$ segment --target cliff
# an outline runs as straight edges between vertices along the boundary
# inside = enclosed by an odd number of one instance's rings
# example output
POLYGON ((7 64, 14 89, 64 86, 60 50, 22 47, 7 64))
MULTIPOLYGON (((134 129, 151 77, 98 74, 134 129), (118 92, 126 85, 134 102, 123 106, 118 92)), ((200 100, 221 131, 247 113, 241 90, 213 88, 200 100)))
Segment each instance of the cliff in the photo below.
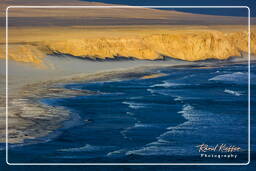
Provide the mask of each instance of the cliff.
MULTIPOLYGON (((183 60, 192 61, 202 60, 214 58, 215 59, 226 59, 232 56, 240 56, 242 52, 248 52, 248 35, 246 31, 234 32, 223 32, 211 30, 199 30, 195 31, 175 31, 167 33, 155 34, 151 34, 142 36, 120 37, 105 37, 73 39, 66 38, 66 40, 56 40, 44 41, 33 43, 29 43, 17 45, 9 45, 9 57, 10 59, 22 62, 30 62, 38 64, 42 61, 42 58, 48 54, 58 53, 59 54, 68 54, 73 56, 105 59, 106 58, 114 58, 118 56, 127 57, 132 57, 137 59, 150 60, 162 59, 164 56, 171 57, 183 60)), ((256 54, 256 31, 251 31, 251 53, 256 54)))
MULTIPOLYGON (((94 8, 83 8, 69 9, 65 8, 51 9, 29 8, 9 8, 8 13, 8 25, 9 59, 22 62, 40 64, 46 55, 56 53, 63 54, 67 54, 80 57, 99 58, 113 58, 118 56, 152 60, 160 59, 166 56, 184 60, 193 61, 202 60, 211 58, 222 59, 226 59, 232 56, 239 56, 241 52, 248 52, 247 41, 247 25, 248 19, 245 17, 239 17, 208 15, 187 13, 173 10, 166 10, 143 8, 104 8, 100 9, 94 8)), ((65 6, 69 5, 78 6, 94 5, 109 6, 110 4, 72 0, 4 0, 0 5, 0 22, 4 27, 5 21, 4 11, 6 7, 12 5, 61 5, 65 6)), ((0 32, 2 39, 0 39, 0 58, 5 58, 4 52, 5 38, 4 28, 0 26, 0 32)), ((251 44, 255 46, 255 26, 251 36, 251 44)), ((251 20, 252 27, 256 23, 256 19, 252 17, 251 20)), ((256 53, 255 47, 252 46, 251 53, 256 53)))

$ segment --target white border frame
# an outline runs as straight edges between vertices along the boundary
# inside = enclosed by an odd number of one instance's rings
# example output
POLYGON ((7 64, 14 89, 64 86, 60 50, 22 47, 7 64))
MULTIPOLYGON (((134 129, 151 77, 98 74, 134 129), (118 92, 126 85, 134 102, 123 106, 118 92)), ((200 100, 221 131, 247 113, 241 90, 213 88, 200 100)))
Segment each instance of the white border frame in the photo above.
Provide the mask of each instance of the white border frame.
POLYGON ((11 165, 234 165, 249 165, 250 163, 251 155, 250 157, 251 143, 251 134, 250 129, 251 127, 250 118, 251 120, 250 99, 251 94, 250 89, 250 8, 247 6, 8 6, 6 9, 6 164, 11 165), (8 160, 8 10, 11 8, 54 8, 86 8, 84 9, 91 8, 247 8, 248 10, 248 161, 245 163, 10 163, 8 160))

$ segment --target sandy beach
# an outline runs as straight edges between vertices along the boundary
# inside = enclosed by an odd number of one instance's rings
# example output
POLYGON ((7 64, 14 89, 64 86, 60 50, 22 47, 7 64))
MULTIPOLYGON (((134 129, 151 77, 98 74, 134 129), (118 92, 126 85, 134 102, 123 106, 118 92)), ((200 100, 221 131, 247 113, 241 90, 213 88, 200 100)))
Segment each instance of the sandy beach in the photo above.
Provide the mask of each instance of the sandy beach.
MULTIPOLYGON (((56 98, 59 97, 66 97, 94 93, 94 92, 68 90, 60 86, 63 84, 79 82, 106 81, 113 79, 128 79, 151 75, 151 69, 169 66, 175 66, 189 64, 193 64, 192 62, 174 61, 128 61, 100 62, 78 59, 66 56, 67 57, 48 56, 44 62, 45 66, 41 68, 35 65, 18 63, 14 61, 9 61, 8 88, 8 98, 9 102, 8 105, 9 141, 11 143, 16 143, 21 142, 26 139, 44 136, 60 127, 62 122, 70 117, 69 112, 62 109, 49 107, 40 103, 40 99, 48 97, 56 98)), ((3 102, 1 108, 1 141, 4 142, 5 128, 5 106, 3 105, 5 100, 5 89, 1 89, 1 101, 3 102)), ((5 88, 5 61, 2 60, 0 64, 1 66, 1 83, 5 88)))

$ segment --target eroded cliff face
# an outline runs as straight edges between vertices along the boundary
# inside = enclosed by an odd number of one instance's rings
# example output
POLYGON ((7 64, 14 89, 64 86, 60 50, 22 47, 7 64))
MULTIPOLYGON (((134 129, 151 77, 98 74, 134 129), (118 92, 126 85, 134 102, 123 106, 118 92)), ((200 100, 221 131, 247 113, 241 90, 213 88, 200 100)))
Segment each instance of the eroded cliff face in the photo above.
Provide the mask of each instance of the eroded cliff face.
POLYGON ((45 52, 41 51, 39 47, 31 45, 22 45, 14 46, 13 48, 12 44, 9 48, 8 56, 10 60, 11 59, 20 62, 24 62, 28 63, 31 62, 35 64, 41 64, 42 60, 42 59, 45 55, 45 52))
MULTIPOLYGON (((15 45, 9 46, 9 57, 10 59, 22 62, 30 62, 40 64, 44 56, 55 53, 68 54, 74 56, 105 59, 106 58, 114 58, 118 56, 127 57, 132 57, 138 59, 154 60, 163 58, 164 56, 171 57, 183 60, 192 61, 202 60, 214 58, 215 59, 226 59, 232 56, 240 56, 242 52, 248 52, 248 35, 247 31, 233 32, 223 32, 211 30, 212 31, 200 31, 188 31, 184 32, 180 31, 171 33, 152 34, 139 37, 107 37, 80 39, 69 39, 68 36, 66 40, 56 40, 37 42, 32 44, 20 45, 15 45)), ((251 53, 256 54, 256 31, 251 31, 251 53)))

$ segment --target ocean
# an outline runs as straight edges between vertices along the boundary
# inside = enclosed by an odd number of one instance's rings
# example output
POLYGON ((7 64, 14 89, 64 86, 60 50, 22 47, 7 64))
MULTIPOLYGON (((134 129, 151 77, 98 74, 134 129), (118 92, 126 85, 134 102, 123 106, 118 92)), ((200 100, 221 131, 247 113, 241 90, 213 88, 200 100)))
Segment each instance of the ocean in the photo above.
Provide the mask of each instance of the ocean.
MULTIPOLYGON (((135 0, 82 0, 85 1, 98 2, 110 4, 119 4, 123 5, 140 6, 248 6, 250 9, 251 18, 256 16, 255 7, 255 1, 249 0, 206 0, 208 1, 202 0, 192 0, 194 1, 188 0, 139 0, 141 1, 135 0)), ((228 9, 229 8, 214 8, 216 9, 207 8, 201 9, 203 8, 171 8, 169 9, 164 9, 167 10, 174 10, 184 12, 199 14, 215 15, 226 16, 231 16, 248 17, 248 11, 245 7, 244 9, 240 8, 240 9, 236 8, 236 9, 232 8, 228 9)))
MULTIPOLYGON (((159 77, 141 77, 130 79, 114 79, 106 81, 85 83, 71 83, 62 86, 68 89, 90 90, 97 93, 92 95, 79 95, 74 97, 56 98, 47 98, 41 99, 41 103, 53 106, 60 106, 70 111, 70 119, 62 124, 61 128, 46 137, 42 143, 32 143, 28 145, 11 146, 9 150, 9 163, 16 163, 246 163, 248 159, 248 70, 247 64, 235 64, 215 67, 209 66, 170 67, 152 70, 152 74, 163 74, 159 77), (233 146, 242 148, 239 152, 199 152, 199 146, 206 143, 209 147, 218 145, 233 146), (238 155, 235 157, 217 157, 226 154, 238 155), (217 155, 212 157, 201 156, 202 154, 217 155)), ((251 64, 251 107, 255 106, 255 92, 256 64, 251 64)), ((255 149, 255 138, 252 142, 252 149, 255 149)), ((256 130, 253 124, 250 131, 256 130)), ((253 156, 255 151, 250 151, 253 156)))

